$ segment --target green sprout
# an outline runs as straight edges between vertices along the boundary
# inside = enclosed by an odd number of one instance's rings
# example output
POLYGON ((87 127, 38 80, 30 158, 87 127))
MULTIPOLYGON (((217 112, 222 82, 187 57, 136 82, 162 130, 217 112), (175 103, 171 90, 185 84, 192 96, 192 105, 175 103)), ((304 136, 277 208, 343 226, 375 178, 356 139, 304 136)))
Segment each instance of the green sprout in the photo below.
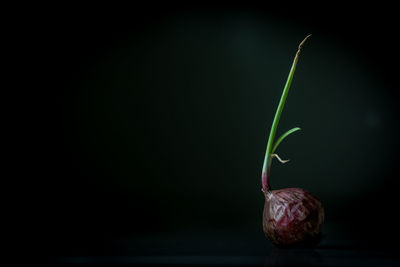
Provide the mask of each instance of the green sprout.
POLYGON ((289 160, 281 160, 277 154, 274 154, 278 146, 286 137, 300 129, 298 126, 288 131, 283 134, 274 142, 277 128, 280 118, 292 81, 300 53, 302 47, 305 42, 311 35, 308 35, 299 45, 286 82, 274 119, 271 128, 266 150, 263 166, 262 173, 262 191, 267 192, 271 190, 270 184, 269 183, 270 171, 272 160, 275 156, 281 163, 285 163, 289 160))

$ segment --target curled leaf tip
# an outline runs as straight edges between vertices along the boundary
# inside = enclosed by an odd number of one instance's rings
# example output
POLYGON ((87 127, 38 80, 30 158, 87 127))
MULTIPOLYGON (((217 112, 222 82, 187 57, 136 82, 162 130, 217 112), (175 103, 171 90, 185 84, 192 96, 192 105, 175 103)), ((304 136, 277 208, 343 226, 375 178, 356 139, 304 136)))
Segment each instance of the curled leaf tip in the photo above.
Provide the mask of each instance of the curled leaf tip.
POLYGON ((291 160, 283 160, 276 154, 272 154, 272 157, 276 157, 278 160, 279 161, 283 164, 288 162, 291 160))
POLYGON ((297 56, 301 53, 300 52, 302 47, 306 41, 306 40, 312 36, 311 34, 310 34, 306 36, 300 44, 299 43, 297 54, 296 52, 297 56))

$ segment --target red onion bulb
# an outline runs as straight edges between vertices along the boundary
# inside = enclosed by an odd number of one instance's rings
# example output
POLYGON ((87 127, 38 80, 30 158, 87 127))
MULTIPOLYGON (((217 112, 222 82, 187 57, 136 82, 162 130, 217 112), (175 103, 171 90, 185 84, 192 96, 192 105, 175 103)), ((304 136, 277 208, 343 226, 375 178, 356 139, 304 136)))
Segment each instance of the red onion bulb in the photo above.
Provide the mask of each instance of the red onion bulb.
POLYGON ((324 219, 324 210, 320 201, 314 196, 305 190, 298 188, 286 188, 286 189, 267 191, 265 193, 265 202, 263 214, 263 229, 266 236, 272 243, 279 246, 283 246, 315 244, 319 240, 324 219))

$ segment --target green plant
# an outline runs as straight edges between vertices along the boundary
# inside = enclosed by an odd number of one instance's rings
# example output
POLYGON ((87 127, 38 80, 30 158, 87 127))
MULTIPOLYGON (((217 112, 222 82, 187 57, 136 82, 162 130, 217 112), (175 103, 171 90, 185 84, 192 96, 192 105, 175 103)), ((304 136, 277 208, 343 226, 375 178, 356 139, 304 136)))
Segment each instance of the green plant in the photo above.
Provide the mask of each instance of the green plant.
POLYGON ((269 182, 270 175, 270 171, 272 160, 275 156, 280 162, 284 163, 288 160, 281 160, 275 152, 278 146, 286 137, 300 129, 298 126, 288 131, 283 134, 274 142, 277 129, 278 125, 287 97, 292 81, 298 60, 302 47, 305 42, 311 35, 308 35, 299 45, 286 82, 278 107, 276 111, 275 115, 270 132, 265 155, 262 171, 262 192, 270 191, 271 189, 269 182))

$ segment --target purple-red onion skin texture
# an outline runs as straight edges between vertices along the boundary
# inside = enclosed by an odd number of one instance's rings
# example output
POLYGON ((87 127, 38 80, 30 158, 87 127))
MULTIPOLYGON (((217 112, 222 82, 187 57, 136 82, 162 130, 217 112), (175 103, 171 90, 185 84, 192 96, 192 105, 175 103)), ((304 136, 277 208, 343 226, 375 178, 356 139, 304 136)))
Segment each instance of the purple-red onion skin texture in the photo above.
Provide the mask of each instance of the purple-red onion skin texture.
POLYGON ((263 216, 263 229, 266 236, 273 244, 280 246, 293 246, 305 244, 312 244, 317 242, 321 235, 321 231, 324 219, 324 210, 320 201, 314 196, 305 190, 298 188, 286 188, 286 189, 267 191, 265 193, 265 202, 263 216))

